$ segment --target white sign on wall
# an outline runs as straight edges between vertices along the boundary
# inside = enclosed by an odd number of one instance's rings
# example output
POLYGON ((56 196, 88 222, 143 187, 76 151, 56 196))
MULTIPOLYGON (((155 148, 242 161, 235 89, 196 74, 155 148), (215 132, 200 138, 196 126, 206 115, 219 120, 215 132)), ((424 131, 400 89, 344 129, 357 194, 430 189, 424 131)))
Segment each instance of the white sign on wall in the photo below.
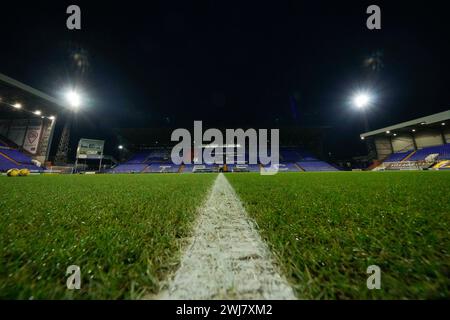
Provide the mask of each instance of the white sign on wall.
POLYGON ((42 125, 38 125, 40 126, 29 126, 27 129, 23 146, 24 149, 32 154, 36 154, 38 147, 40 139, 42 129, 42 125))

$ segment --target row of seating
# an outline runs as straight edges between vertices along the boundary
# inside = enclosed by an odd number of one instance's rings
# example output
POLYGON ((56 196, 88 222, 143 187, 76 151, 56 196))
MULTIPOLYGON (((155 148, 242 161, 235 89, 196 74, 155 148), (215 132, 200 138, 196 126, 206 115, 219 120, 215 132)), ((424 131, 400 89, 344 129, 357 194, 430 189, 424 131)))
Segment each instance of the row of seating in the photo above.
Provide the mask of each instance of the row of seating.
POLYGON ((43 168, 36 166, 33 162, 31 158, 27 155, 17 150, 4 147, 0 147, 0 172, 5 172, 9 170, 14 168, 21 169, 28 169, 33 172, 42 172, 43 168))
POLYGON ((323 161, 301 161, 296 163, 305 171, 323 172, 334 171, 340 171, 337 168, 323 161))
MULTIPOLYGON (((170 160, 162 159, 167 157, 168 152, 156 150, 152 151, 140 152, 133 155, 127 162, 120 164, 108 172, 114 173, 140 173, 163 172, 169 172, 173 173, 180 172, 186 173, 199 172, 216 172, 220 170, 231 172, 259 172, 262 166, 258 164, 228 164, 225 166, 221 166, 210 164, 204 164, 200 165, 192 164, 186 164, 182 166, 174 165, 170 160)), ((280 158, 281 162, 278 166, 278 171, 283 172, 320 171, 338 171, 339 169, 325 162, 319 160, 309 153, 300 149, 292 148, 282 148, 280 152, 280 158)), ((248 153, 245 158, 248 160, 248 153)), ((227 157, 228 162, 231 157, 227 157)))
POLYGON ((434 154, 438 154, 438 160, 450 160, 450 143, 446 144, 437 146, 427 147, 416 151, 408 160, 411 161, 416 161, 425 160, 429 155, 434 154))
MULTIPOLYGON (((431 168, 435 166, 439 162, 450 160, 450 143, 442 145, 427 147, 416 150, 410 150, 394 153, 384 160, 382 164, 374 170, 417 170, 431 168)), ((438 166, 437 169, 441 169, 438 166)))

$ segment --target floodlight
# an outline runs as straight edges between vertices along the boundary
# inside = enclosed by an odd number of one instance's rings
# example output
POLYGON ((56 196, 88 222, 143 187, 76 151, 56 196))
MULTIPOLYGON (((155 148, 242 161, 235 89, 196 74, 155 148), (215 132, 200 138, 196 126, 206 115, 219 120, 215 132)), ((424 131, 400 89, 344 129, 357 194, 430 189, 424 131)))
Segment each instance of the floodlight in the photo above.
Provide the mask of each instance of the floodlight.
POLYGON ((66 93, 66 99, 69 104, 72 108, 77 108, 80 106, 81 102, 81 98, 79 94, 76 91, 72 90, 71 90, 66 93))
POLYGON ((17 109, 21 109, 22 107, 23 106, 19 103, 16 103, 12 106, 17 109))
POLYGON ((364 92, 357 92, 353 97, 353 102, 354 106, 360 109, 366 108, 371 102, 372 98, 371 97, 368 93, 364 92))
POLYGON ((42 112, 39 110, 37 110, 33 112, 34 114, 40 116, 42 112))
POLYGON ((124 147, 121 145, 119 145, 118 148, 120 150, 122 150, 124 147))

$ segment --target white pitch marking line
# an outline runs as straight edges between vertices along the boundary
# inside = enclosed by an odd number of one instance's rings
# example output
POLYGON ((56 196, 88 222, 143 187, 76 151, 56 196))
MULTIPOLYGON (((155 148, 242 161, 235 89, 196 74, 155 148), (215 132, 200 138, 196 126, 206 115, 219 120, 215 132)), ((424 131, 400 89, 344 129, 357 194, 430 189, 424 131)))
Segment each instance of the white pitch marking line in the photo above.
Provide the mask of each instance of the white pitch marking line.
POLYGON ((181 265, 171 280, 166 291, 159 296, 163 299, 271 299, 275 300, 296 299, 294 292, 287 282, 277 271, 273 263, 273 259, 266 245, 260 237, 234 190, 221 172, 216 179, 205 204, 200 210, 200 214, 194 231, 193 240, 181 258, 181 265))

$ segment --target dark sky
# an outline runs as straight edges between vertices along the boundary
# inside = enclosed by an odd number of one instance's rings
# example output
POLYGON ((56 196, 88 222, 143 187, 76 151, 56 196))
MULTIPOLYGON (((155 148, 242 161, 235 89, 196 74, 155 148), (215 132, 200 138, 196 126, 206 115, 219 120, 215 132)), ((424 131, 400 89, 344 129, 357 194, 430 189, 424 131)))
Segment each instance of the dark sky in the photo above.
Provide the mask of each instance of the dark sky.
POLYGON ((276 123, 331 127, 327 144, 328 150, 341 157, 362 154, 364 149, 358 135, 364 130, 360 115, 347 103, 351 94, 359 88, 370 88, 376 95, 376 102, 368 112, 371 129, 450 109, 450 25, 444 1, 431 1, 417 5, 410 1, 208 1, 97 1, 40 1, 30 4, 26 1, 2 2, 0 10, 0 72, 56 96, 70 83, 78 83, 89 99, 79 115, 78 134, 106 136, 109 129, 115 127, 192 126, 192 120, 203 120, 206 126, 224 126, 232 128, 248 125, 255 127, 276 127, 276 123), (82 11, 82 31, 69 31, 66 27, 66 7, 71 4, 79 4, 82 11), (366 7, 377 3, 382 9, 382 30, 371 31, 366 28, 366 7), (382 52, 383 68, 376 73, 370 72, 362 62, 376 52, 382 52), (83 72, 74 66, 74 53, 82 53, 89 63, 83 72), (293 99, 297 102, 293 108, 290 103, 293 99))

